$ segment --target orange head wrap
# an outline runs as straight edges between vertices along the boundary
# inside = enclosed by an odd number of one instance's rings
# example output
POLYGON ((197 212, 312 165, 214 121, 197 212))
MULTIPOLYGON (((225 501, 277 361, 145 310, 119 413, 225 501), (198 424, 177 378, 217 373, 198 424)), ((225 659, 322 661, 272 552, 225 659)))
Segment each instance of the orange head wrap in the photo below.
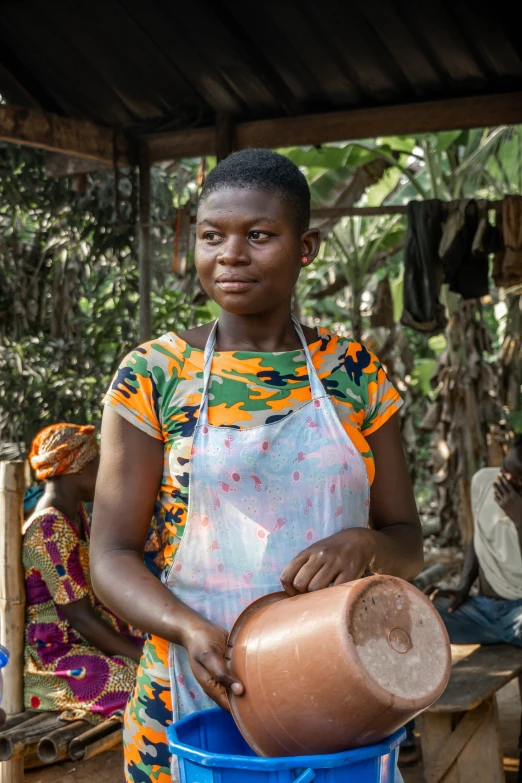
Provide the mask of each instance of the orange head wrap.
POLYGON ((60 423, 47 427, 38 433, 32 443, 29 460, 38 480, 44 480, 55 476, 79 473, 98 453, 98 447, 94 434, 95 428, 89 425, 83 426, 66 423, 60 423))

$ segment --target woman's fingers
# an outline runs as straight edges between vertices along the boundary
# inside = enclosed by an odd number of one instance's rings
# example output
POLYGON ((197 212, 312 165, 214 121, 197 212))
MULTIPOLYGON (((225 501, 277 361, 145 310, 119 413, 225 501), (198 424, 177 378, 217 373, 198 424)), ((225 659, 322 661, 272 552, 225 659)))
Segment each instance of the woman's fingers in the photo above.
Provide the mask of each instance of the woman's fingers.
POLYGON ((227 711, 230 711, 226 689, 213 678, 205 667, 200 664, 196 663, 191 667, 197 680, 203 691, 221 707, 227 711))
POLYGON ((304 564, 308 561, 308 555, 301 554, 295 558, 286 566, 281 575, 280 580, 283 587, 289 596, 295 596, 299 592, 294 585, 294 580, 304 564))
POLYGON ((236 695, 242 695, 245 690, 241 682, 227 669, 225 661, 224 654, 212 650, 205 653, 199 657, 198 661, 206 670, 211 678, 222 686, 236 695))
POLYGON ((317 573, 313 576, 308 585, 308 591, 311 592, 327 588, 332 584, 333 584, 338 574, 338 570, 334 567, 323 565, 317 573))
POLYGON ((311 582, 322 569, 324 565, 323 560, 317 557, 311 556, 300 569, 294 578, 293 583, 294 588, 300 593, 305 593, 310 589, 309 586, 311 582))
POLYGON ((358 570, 354 567, 353 571, 345 569, 338 574, 333 582, 333 586, 337 586, 343 584, 345 584, 361 577, 364 571, 358 570))
POLYGON ((201 655, 198 660, 194 662, 193 669, 194 674, 205 693, 209 696, 224 709, 228 711, 229 707, 227 692, 231 692, 235 695, 239 696, 244 693, 244 688, 242 684, 226 667, 225 658, 219 653, 212 650, 201 655))

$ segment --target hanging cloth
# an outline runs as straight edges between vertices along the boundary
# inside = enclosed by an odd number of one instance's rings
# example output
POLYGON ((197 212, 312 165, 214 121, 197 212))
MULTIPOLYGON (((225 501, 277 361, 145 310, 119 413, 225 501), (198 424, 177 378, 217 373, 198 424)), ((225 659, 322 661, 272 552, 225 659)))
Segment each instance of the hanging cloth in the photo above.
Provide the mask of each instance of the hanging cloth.
POLYGON ((437 200, 411 201, 407 209, 408 224, 404 252, 404 308, 400 323, 429 335, 434 335, 442 332, 447 322, 443 306, 439 300, 440 291, 443 280, 443 271, 439 256, 439 246, 441 239, 441 202, 437 200))
POLYGON ((487 207, 471 199, 450 202, 447 206, 447 217, 444 224, 439 253, 444 270, 444 277, 452 292, 460 294, 464 299, 476 299, 489 294, 489 265, 487 252, 481 249, 486 240, 488 222, 487 217, 487 207))
POLYGON ((495 258, 493 270, 493 277, 497 286, 508 288, 522 283, 522 196, 518 195, 504 196, 500 218, 500 229, 503 235, 504 251, 497 254, 495 258))
MULTIPOLYGON (((208 402, 211 392, 211 365, 215 346, 217 321, 209 337, 204 354, 203 395, 192 447, 188 518, 185 531, 173 565, 164 581, 172 593, 198 613, 229 630, 240 613, 257 598, 281 589, 280 576, 284 568, 294 557, 313 543, 347 528, 367 526, 369 517, 369 482, 364 461, 344 429, 332 403, 317 374, 301 326, 293 319, 305 353, 312 400, 277 422, 247 429, 209 425, 208 402)), ((187 652, 183 647, 171 644, 168 650, 174 721, 196 711, 216 706, 202 690, 192 672, 187 652)), ((173 780, 177 780, 177 760, 172 761, 173 780)))

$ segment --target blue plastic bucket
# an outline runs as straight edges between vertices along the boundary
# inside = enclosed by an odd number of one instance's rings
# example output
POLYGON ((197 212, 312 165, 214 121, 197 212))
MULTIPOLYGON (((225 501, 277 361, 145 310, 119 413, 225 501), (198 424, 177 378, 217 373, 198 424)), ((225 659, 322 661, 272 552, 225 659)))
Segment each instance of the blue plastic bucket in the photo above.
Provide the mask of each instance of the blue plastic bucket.
POLYGON ((4 647, 0 644, 0 705, 3 697, 3 681, 2 670, 7 664, 9 660, 9 651, 4 647))
POLYGON ((172 754, 178 757, 182 783, 267 783, 379 783, 393 783, 399 744, 405 736, 404 730, 400 730, 386 740, 378 744, 334 754, 278 758, 259 758, 251 749, 243 738, 230 715, 219 708, 196 713, 179 721, 168 728, 168 742, 172 754))

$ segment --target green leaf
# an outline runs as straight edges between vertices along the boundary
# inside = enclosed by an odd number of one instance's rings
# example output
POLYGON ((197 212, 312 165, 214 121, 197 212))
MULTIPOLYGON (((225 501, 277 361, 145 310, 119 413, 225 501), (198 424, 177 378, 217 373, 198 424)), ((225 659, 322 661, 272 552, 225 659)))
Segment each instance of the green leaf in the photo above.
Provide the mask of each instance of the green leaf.
POLYGON ((508 420, 514 433, 518 434, 522 433, 522 411, 510 411, 507 415, 508 420))
POLYGON ((391 281, 390 287, 392 296, 393 306, 394 320, 397 324, 399 322, 404 308, 403 299, 404 281, 402 271, 399 277, 391 281))
POLYGON ((458 130, 454 131, 441 132, 432 136, 434 149, 439 154, 446 151, 448 148, 462 136, 462 131, 458 130))
POLYGON ((444 334, 439 334, 428 339, 428 344, 430 348, 434 353, 438 357, 445 351, 447 346, 447 342, 444 334))
POLYGON ((401 171, 395 167, 391 167, 385 171, 379 182, 369 188, 366 192, 366 205, 371 207, 374 206, 381 206, 384 202, 389 194, 393 191, 399 182, 401 177, 401 171))
POLYGON ((417 140, 415 137, 407 136, 389 136, 376 139, 377 146, 384 146, 393 151, 399 151, 407 153, 412 152, 417 145, 417 140))
POLYGON ((375 159, 376 155, 370 150, 360 148, 351 143, 347 143, 341 147, 325 145, 320 147, 311 147, 307 148, 299 147, 280 149, 280 153, 285 155, 297 165, 308 169, 337 170, 341 168, 358 168, 375 159))
POLYGON ((436 360, 424 358, 425 359, 417 359, 415 362, 414 369, 412 373, 412 386, 417 386, 423 395, 428 396, 431 390, 431 380, 435 373, 436 369, 436 360))

